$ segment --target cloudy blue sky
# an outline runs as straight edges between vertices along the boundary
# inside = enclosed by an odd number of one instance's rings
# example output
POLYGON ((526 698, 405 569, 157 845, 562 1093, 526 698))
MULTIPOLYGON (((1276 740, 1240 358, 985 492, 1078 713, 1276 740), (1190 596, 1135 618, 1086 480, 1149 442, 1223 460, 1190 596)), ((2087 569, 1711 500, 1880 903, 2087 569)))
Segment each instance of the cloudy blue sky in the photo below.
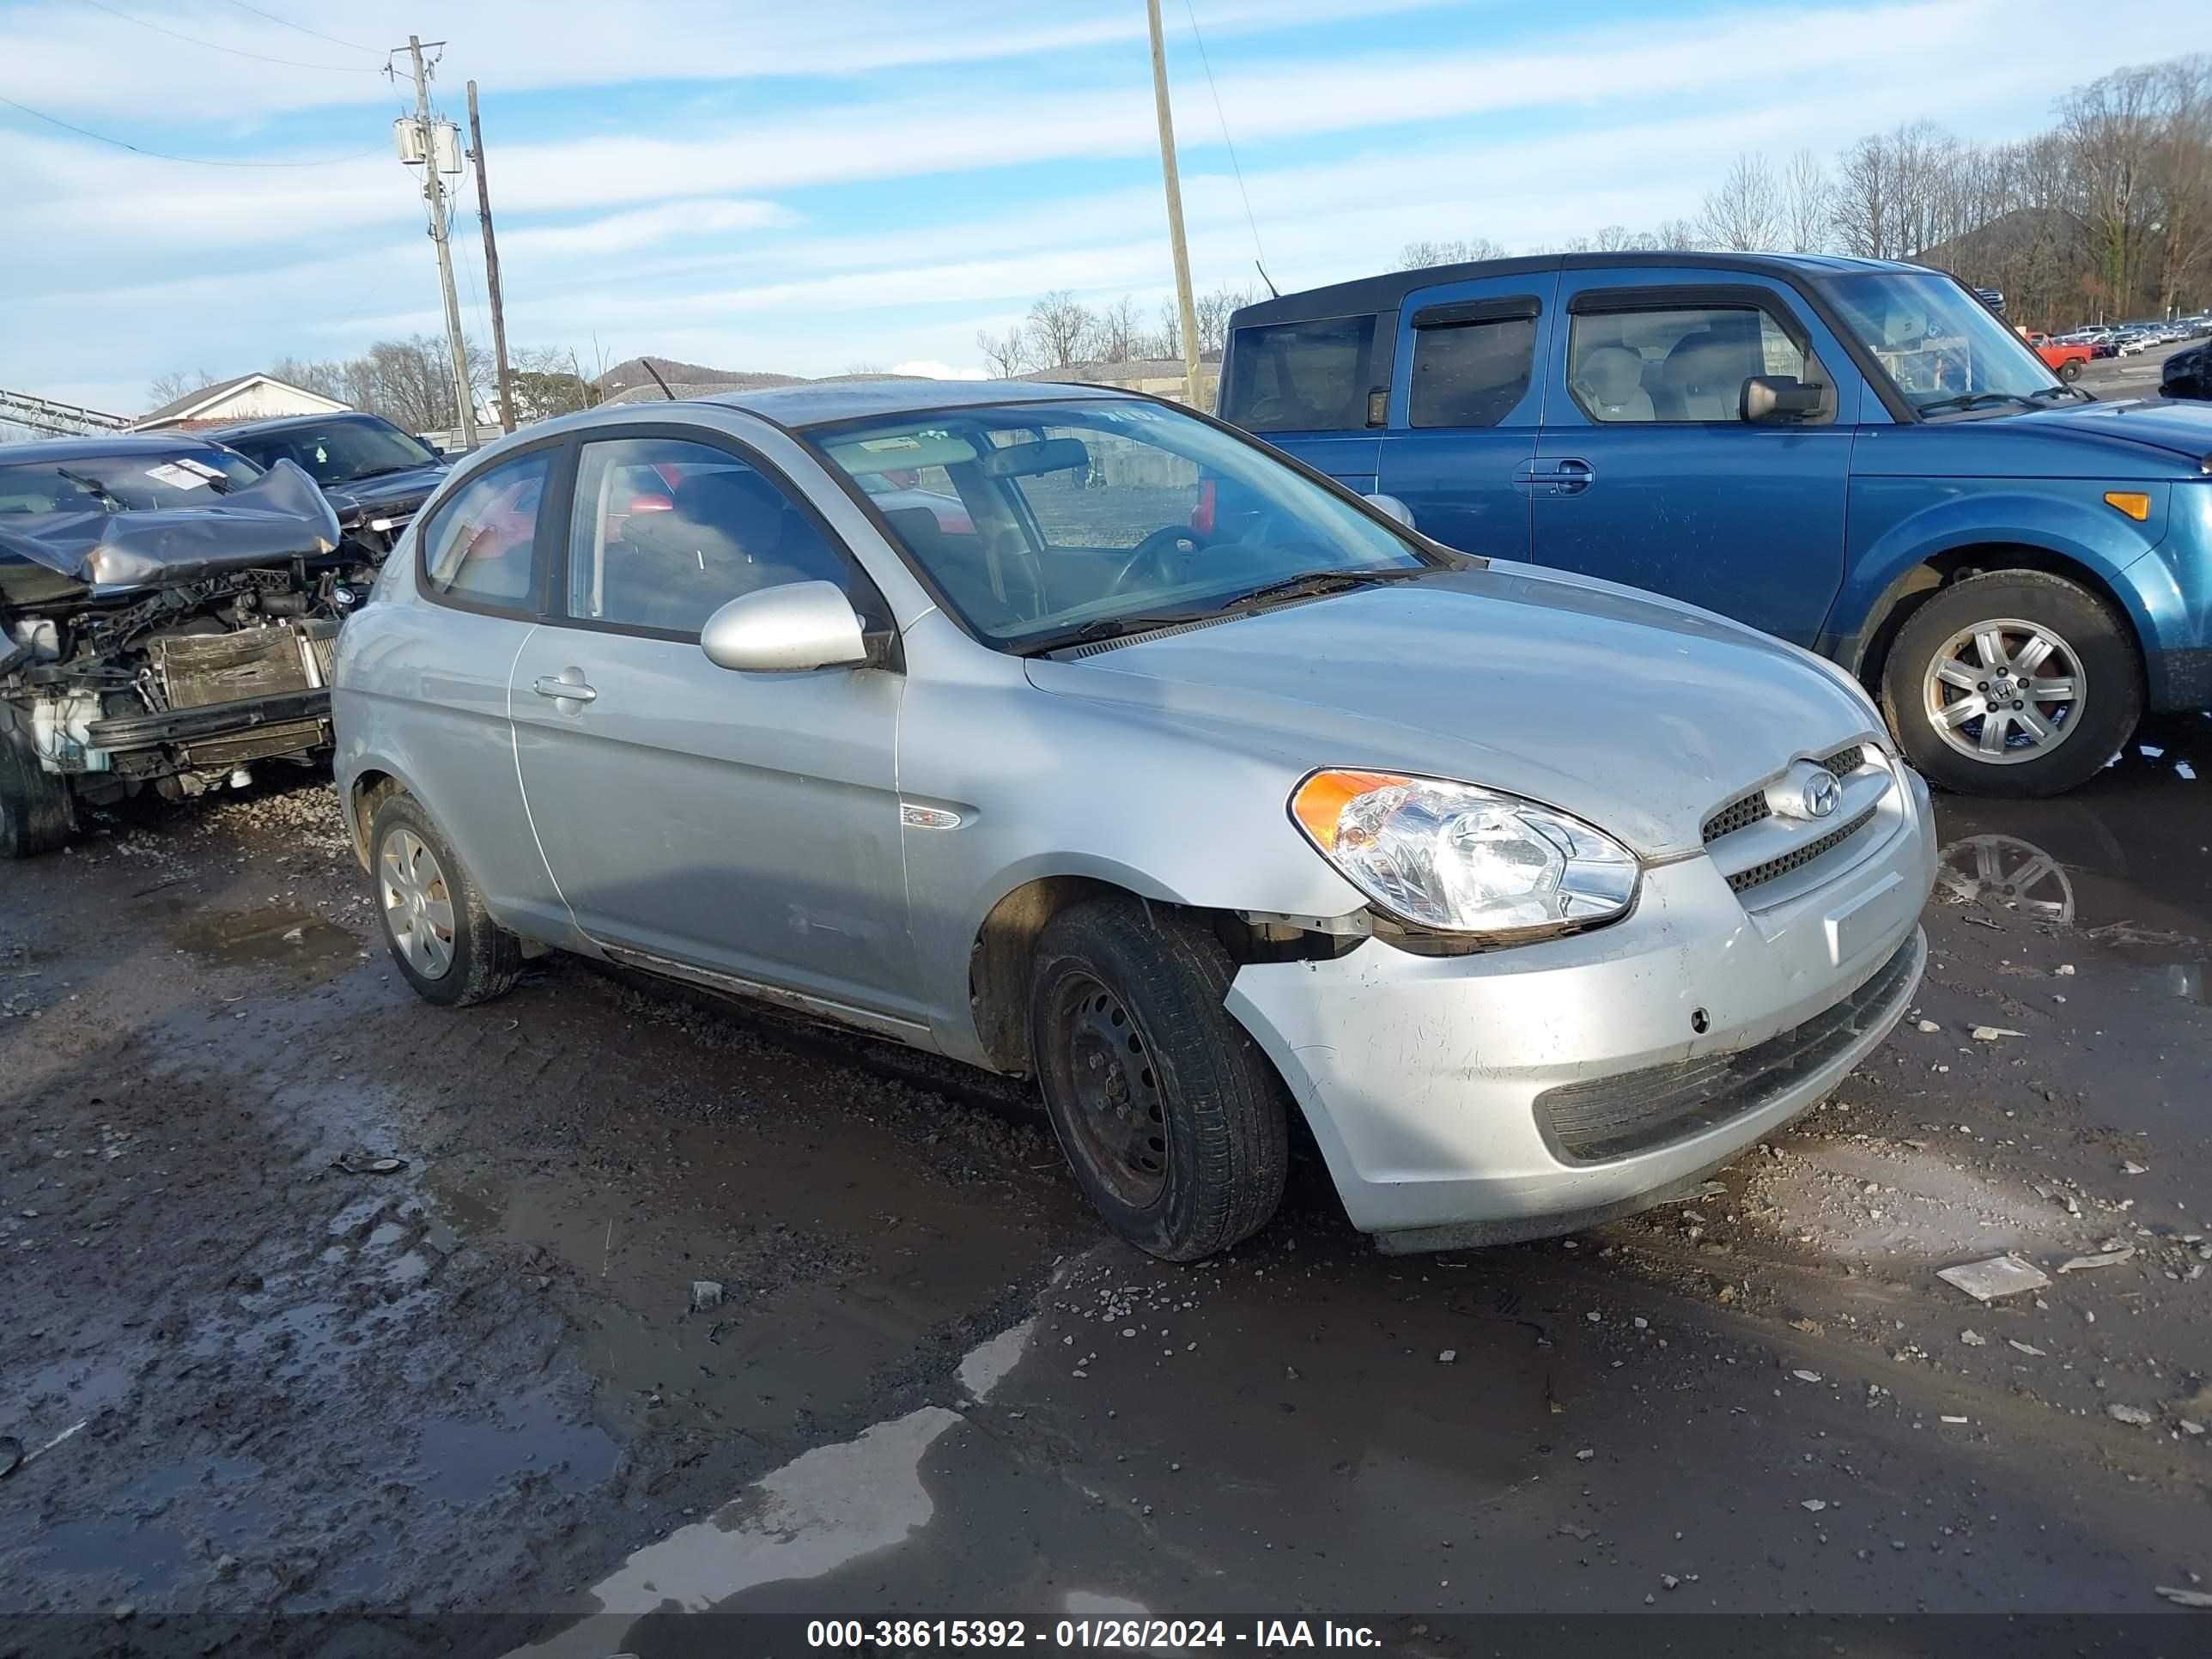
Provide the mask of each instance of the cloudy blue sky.
MULTIPOLYGON (((477 0, 466 5, 348 0, 33 0, 0 5, 0 98, 149 151, 256 166, 190 166, 94 143, 0 103, 0 160, 12 204, 0 385, 132 412, 162 372, 241 372, 281 356, 342 356, 379 337, 441 325, 419 200, 389 144, 404 85, 384 76, 385 49, 412 32, 446 40, 433 94, 458 116, 467 78, 479 82, 513 341, 617 358, 645 350, 729 367, 830 374, 858 363, 975 370, 977 330, 1004 328, 1048 288, 1156 307, 1170 284, 1141 0, 477 0)), ((1271 272, 1285 290, 1380 269, 1410 237, 1485 234, 1516 248, 1688 215, 1739 150, 1834 149, 1863 132, 1924 115, 1983 140, 2034 131, 2066 87, 2124 64, 2212 47, 2212 5, 2191 0, 1589 0, 1575 6, 1411 0, 1166 0, 1168 44, 1197 283, 1249 283, 1255 245, 1222 137, 1233 139, 1271 272)), ((486 335, 472 193, 456 231, 465 328, 486 335)))

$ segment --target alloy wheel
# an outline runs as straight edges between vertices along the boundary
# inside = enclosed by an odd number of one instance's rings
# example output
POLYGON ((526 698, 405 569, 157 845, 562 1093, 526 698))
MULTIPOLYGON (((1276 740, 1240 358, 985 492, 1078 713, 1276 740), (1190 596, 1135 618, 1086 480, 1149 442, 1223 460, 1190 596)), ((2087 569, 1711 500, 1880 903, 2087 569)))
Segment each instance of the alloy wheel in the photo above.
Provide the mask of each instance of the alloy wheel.
POLYGON ((449 884, 435 855, 422 837, 404 826, 395 828, 384 840, 379 860, 377 884, 390 934, 408 964, 424 979, 439 980, 452 969, 454 951, 455 913, 449 884))
POLYGON ((2039 758, 2065 740, 2080 723, 2087 690, 2086 670, 2078 654, 2063 636, 2048 626, 2016 618, 1996 618, 1958 631, 1934 654, 1923 677, 1923 710, 1931 726, 1948 747, 1985 764, 2009 765, 2039 758))

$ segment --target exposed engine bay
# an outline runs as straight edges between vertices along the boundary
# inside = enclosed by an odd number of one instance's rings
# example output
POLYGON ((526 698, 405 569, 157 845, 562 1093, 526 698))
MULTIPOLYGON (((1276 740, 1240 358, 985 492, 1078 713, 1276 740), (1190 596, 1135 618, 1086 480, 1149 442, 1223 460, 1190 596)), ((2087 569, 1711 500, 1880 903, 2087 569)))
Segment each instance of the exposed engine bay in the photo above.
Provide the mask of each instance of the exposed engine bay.
POLYGON ((106 804, 149 787, 175 799, 246 781, 256 761, 319 764, 331 745, 329 672, 341 621, 368 597, 378 571, 374 555, 356 541, 343 541, 330 505, 305 474, 289 464, 190 508, 54 515, 0 526, 0 705, 16 789, 74 821, 74 803, 106 804))

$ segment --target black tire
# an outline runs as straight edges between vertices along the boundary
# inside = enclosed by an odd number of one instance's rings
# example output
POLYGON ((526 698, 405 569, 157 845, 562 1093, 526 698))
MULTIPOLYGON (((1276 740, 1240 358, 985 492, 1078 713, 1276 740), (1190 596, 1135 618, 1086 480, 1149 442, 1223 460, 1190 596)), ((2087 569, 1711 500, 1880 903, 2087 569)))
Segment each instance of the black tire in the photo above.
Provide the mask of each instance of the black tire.
POLYGON ((368 838, 377 920, 392 960, 420 997, 436 1005, 463 1007, 494 999, 513 988, 523 963, 520 939, 492 920, 473 881, 444 836, 411 796, 401 792, 388 796, 376 810, 368 838), (411 877, 428 890, 441 887, 453 921, 449 931, 441 930, 448 949, 442 970, 427 971, 395 931, 386 860, 387 848, 398 858, 405 836, 428 853, 433 864, 427 866, 417 858, 410 862, 411 877))
POLYGON ((2142 659, 2128 622, 2093 593, 2065 579, 2034 570, 2005 570, 1981 574, 1952 584, 1923 603, 1900 629, 1883 668, 1882 700, 1885 717, 1910 761, 1933 782, 1956 793, 2033 799, 2062 793, 2096 775, 2134 732, 2143 708, 2142 659), (2086 678, 2081 702, 2068 712, 2059 737, 2040 753, 2001 763, 1975 759, 1944 740, 1928 711, 1927 678, 1938 654, 1961 632, 1997 619, 2018 619, 2052 631, 2072 653, 2086 678))
POLYGON ((2080 379, 2083 370, 2083 364, 2080 359, 2069 359, 2059 366, 2057 372, 2061 380, 2069 385, 2080 379))
POLYGON ((0 704, 0 859, 21 860, 59 848, 73 838, 79 830, 75 799, 65 779, 42 769, 22 711, 10 704, 0 704))
POLYGON ((1117 1235, 1158 1258, 1191 1262, 1231 1247, 1264 1226, 1281 1201, 1288 1165, 1288 1131, 1284 1091, 1266 1056, 1223 1005, 1234 966, 1218 940, 1189 919, 1147 909, 1133 900, 1100 898, 1064 910, 1042 930, 1033 960, 1030 1009, 1030 1044, 1048 1111, 1078 1184, 1117 1235), (1091 1087, 1110 1097, 1117 1066, 1127 1109, 1120 1132, 1134 1137, 1139 1158, 1158 1155, 1162 1168, 1150 1171, 1100 1151, 1098 1097, 1087 1106, 1076 1077, 1105 1078, 1091 1087), (1103 1034, 1116 1039, 1112 1060, 1103 1059, 1103 1034))

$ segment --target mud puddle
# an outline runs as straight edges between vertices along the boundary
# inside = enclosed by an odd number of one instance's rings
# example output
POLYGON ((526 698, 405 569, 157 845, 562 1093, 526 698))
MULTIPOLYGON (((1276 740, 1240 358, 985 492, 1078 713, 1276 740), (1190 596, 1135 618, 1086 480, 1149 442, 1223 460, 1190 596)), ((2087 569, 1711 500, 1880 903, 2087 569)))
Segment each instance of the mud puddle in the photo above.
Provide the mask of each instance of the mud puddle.
POLYGON ((327 977, 353 967, 365 955, 362 945, 349 931, 307 909, 281 905, 253 909, 205 911, 183 899, 171 899, 165 907, 172 913, 166 930, 176 947, 225 967, 277 968, 309 978, 327 977))

